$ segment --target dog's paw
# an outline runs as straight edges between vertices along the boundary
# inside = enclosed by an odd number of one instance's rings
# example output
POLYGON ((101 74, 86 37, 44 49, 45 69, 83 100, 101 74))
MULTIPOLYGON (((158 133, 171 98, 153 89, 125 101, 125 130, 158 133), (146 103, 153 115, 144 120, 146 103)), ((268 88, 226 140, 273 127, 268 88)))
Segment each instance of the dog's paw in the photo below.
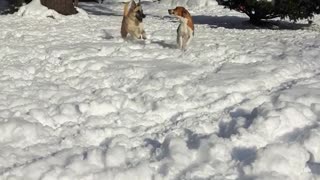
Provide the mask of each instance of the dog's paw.
POLYGON ((145 35, 147 34, 142 34, 142 38, 145 39, 143 40, 150 39, 150 36, 145 35))
POLYGON ((146 40, 148 38, 144 35, 142 35, 138 38, 141 39, 146 40))
POLYGON ((149 39, 145 39, 145 44, 151 44, 151 40, 149 39))

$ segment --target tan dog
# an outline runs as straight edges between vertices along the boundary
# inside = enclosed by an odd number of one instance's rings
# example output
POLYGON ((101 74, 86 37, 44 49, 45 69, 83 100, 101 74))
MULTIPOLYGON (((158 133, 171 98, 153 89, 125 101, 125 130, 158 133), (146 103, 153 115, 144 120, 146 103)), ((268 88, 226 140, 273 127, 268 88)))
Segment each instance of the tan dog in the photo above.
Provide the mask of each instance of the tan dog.
POLYGON ((141 5, 140 0, 138 4, 136 4, 134 0, 130 0, 132 1, 125 3, 124 9, 123 20, 122 19, 121 34, 122 38, 126 39, 128 34, 129 34, 135 39, 146 39, 146 35, 143 26, 143 18, 147 17, 144 15, 141 5), (129 6, 130 2, 132 4, 129 6))
POLYGON ((169 9, 168 11, 170 15, 174 15, 175 16, 180 20, 180 24, 177 30, 177 43, 179 48, 185 50, 191 41, 194 35, 194 27, 193 20, 189 12, 183 7, 182 7, 179 6, 174 9, 169 9))

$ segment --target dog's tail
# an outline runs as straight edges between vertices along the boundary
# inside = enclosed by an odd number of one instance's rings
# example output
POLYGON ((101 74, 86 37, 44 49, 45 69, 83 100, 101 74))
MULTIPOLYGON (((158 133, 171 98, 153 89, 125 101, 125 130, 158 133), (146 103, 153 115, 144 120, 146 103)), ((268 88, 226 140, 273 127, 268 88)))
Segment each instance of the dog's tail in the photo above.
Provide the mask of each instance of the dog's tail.
POLYGON ((130 1, 128 2, 123 2, 124 6, 124 9, 123 16, 127 16, 129 12, 129 7, 130 1))

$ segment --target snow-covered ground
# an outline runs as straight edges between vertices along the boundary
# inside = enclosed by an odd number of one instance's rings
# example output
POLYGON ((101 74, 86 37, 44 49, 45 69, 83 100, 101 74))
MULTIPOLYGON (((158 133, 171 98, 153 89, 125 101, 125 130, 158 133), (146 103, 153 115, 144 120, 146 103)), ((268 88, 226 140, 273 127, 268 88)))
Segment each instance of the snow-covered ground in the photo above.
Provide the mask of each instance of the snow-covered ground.
MULTIPOLYGON (((22 11, 14 15, 0 16, 1 29, 0 36, 0 180, 56 180, 102 180, 152 180, 206 179, 219 180, 320 180, 320 33, 314 29, 296 30, 282 30, 259 29, 248 24, 245 16, 213 4, 206 6, 192 6, 188 7, 195 20, 195 36, 189 49, 184 53, 175 47, 177 21, 167 15, 167 9, 172 8, 172 4, 145 2, 143 7, 147 17, 144 22, 148 38, 146 42, 123 41, 120 36, 122 5, 118 3, 108 3, 100 4, 82 3, 81 7, 89 12, 67 17, 58 16, 50 11, 40 10, 56 19, 22 11)), ((314 23, 320 24, 318 15, 314 23)))

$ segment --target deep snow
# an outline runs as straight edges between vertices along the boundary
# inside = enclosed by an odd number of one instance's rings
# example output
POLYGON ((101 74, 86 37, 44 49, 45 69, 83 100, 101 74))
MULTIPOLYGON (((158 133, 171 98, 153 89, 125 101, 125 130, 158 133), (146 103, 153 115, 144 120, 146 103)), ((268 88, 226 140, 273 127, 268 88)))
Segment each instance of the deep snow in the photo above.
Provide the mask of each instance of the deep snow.
MULTIPOLYGON (((0 16, 0 64, 0 179, 46 180, 53 179, 119 179, 144 180, 177 179, 250 180, 254 179, 309 180, 320 180, 320 63, 319 59, 320 35, 316 28, 296 30, 282 29, 278 30, 260 29, 248 24, 245 16, 214 4, 188 5, 195 22, 195 36, 189 49, 184 53, 175 47, 177 20, 167 15, 167 9, 172 8, 172 4, 145 2, 143 7, 146 14, 145 26, 149 39, 145 42, 123 41, 120 36, 122 5, 117 3, 92 4, 82 2, 81 7, 87 11, 74 16, 62 17, 40 6, 41 12, 32 13, 37 4, 24 7, 14 15, 0 16)), ((319 17, 315 17, 315 23, 320 24, 319 17)))

